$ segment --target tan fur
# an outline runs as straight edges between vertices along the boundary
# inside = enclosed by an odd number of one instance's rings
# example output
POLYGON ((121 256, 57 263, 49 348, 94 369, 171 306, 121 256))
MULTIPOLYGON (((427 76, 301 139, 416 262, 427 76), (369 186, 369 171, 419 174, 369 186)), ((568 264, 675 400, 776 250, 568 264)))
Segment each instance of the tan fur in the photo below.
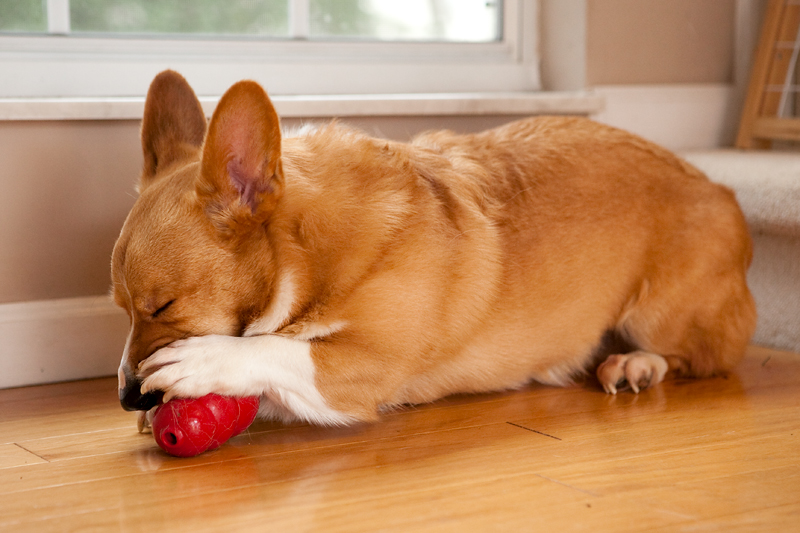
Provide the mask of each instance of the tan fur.
POLYGON ((731 191, 709 182, 698 170, 661 148, 632 135, 580 117, 534 117, 479 134, 427 133, 406 144, 375 139, 335 123, 293 138, 281 138, 276 114, 263 91, 253 82, 238 83, 221 99, 202 147, 194 134, 175 139, 175 121, 198 122, 196 99, 180 75, 161 73, 149 95, 142 134, 146 161, 159 161, 153 172, 146 166, 139 198, 122 231, 113 258, 114 297, 132 315, 131 369, 165 343, 181 338, 208 334, 239 335, 269 309, 281 276, 291 273, 295 298, 290 314, 275 334, 308 338, 316 327, 337 324, 328 335, 311 341, 317 387, 332 408, 364 420, 374 419, 381 408, 399 404, 430 401, 451 393, 515 388, 531 380, 562 385, 592 366, 594 353, 606 331, 615 331, 636 348, 665 357, 673 371, 702 377, 730 369, 738 362, 755 326, 755 308, 744 278, 752 255, 747 227, 731 191), (168 119, 159 118, 167 94, 182 101, 168 119), (232 171, 255 184, 245 192, 233 184, 232 171), (174 299, 168 308, 153 318, 155 312, 174 299))

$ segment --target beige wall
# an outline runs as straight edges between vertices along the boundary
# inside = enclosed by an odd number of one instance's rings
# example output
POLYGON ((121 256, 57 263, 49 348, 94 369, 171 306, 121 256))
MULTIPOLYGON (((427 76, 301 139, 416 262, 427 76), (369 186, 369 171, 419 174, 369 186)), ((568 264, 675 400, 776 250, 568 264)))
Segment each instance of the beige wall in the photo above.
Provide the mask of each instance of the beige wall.
POLYGON ((542 79, 545 90, 571 90, 605 85, 656 84, 730 83, 734 80, 735 52, 737 33, 737 11, 758 10, 762 0, 540 0, 542 28, 542 79))
POLYGON ((589 0, 587 4, 587 38, 586 45, 587 67, 586 81, 588 85, 690 83, 731 83, 733 79, 735 12, 735 0, 589 0))
POLYGON ((0 122, 0 272, 0 303, 106 293, 109 286, 109 259, 114 240, 134 197, 134 180, 141 165, 138 144, 138 124, 134 122, 0 122))

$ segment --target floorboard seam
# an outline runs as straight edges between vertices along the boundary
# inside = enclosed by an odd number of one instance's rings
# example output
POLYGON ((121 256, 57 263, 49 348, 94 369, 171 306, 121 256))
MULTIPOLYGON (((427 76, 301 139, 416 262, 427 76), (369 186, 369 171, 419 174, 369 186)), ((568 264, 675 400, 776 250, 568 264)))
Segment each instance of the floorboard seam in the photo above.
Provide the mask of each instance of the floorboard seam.
POLYGON ((48 463, 52 463, 49 460, 34 452, 15 442, 14 445, 28 453, 29 453, 39 458, 48 463))
POLYGON ((518 428, 522 429, 539 434, 540 435, 544 436, 560 441, 562 441, 562 439, 546 433, 529 428, 515 423, 509 422, 506 423, 508 424, 518 428))

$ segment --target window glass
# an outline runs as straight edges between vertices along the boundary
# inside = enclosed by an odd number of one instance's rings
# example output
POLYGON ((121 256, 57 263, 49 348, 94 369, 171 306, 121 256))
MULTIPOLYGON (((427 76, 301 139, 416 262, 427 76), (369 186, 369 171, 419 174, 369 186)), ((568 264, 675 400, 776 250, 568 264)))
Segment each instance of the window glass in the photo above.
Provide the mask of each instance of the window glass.
POLYGON ((471 0, 312 0, 310 6, 310 38, 342 38, 389 41, 492 42, 500 39, 500 1, 471 0))
POLYGON ((70 20, 72 33, 195 34, 275 36, 288 36, 288 0, 70 0, 70 20))
POLYGON ((43 32, 47 30, 46 1, 42 0, 5 0, 0 3, 0 32, 43 32))
MULTIPOLYGON (((171 35, 244 36, 285 39, 305 38, 322 41, 336 40, 402 42, 493 42, 501 40, 502 0, 65 0, 69 15, 69 34, 171 35), (290 24, 290 12, 305 13, 307 8, 308 17, 290 24)), ((48 32, 47 0, 3 0, 0 4, 0 32, 48 32)))

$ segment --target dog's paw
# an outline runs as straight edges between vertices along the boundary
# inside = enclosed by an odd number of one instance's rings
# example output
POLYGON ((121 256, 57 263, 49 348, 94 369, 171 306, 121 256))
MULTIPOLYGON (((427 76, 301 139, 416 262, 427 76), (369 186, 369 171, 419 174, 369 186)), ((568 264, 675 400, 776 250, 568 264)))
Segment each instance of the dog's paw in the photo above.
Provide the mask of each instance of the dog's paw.
POLYGON ((606 392, 615 395, 620 387, 624 387, 626 383, 637 394, 642 390, 660 383, 664 378, 668 369, 667 361, 659 355, 641 351, 637 351, 627 354, 610 355, 597 369, 597 377, 606 392))
POLYGON ((231 337, 208 335, 210 336, 192 337, 177 341, 157 351, 140 364, 138 374, 142 379, 141 394, 151 391, 159 390, 164 392, 163 402, 167 402, 174 397, 197 398, 212 392, 224 392, 225 386, 225 355, 231 348, 231 337))

